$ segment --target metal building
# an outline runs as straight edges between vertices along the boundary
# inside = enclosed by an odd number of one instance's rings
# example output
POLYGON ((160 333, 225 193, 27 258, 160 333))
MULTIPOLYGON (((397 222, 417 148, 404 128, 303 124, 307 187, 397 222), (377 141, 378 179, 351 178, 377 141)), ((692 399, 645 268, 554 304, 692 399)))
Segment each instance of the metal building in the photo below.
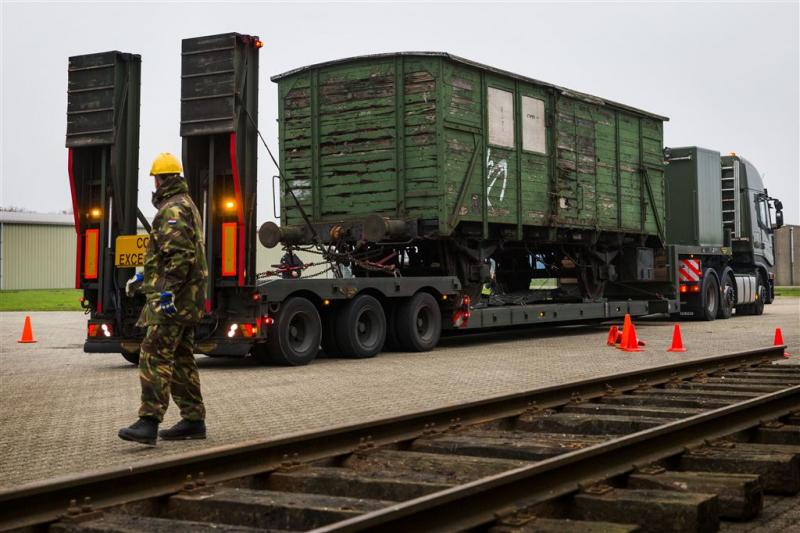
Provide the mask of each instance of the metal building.
POLYGON ((8 212, 0 212, 0 289, 5 290, 58 288, 74 288, 75 274, 76 234, 74 228, 73 215, 8 212))
MULTIPOLYGON (((71 288, 75 287, 76 237, 73 215, 14 212, 0 211, 0 290, 44 289, 55 288, 71 288)), ((283 252, 280 248, 268 249, 258 245, 256 262, 257 272, 263 272, 279 262, 283 252)), ((306 261, 312 261, 317 258, 301 254, 301 258, 306 261)), ((311 268, 310 274, 323 268, 311 268)), ((140 227, 138 233, 144 233, 144 229, 140 227)))
POLYGON ((775 284, 778 286, 796 286, 800 285, 800 226, 796 225, 786 225, 776 230, 775 235, 775 284))

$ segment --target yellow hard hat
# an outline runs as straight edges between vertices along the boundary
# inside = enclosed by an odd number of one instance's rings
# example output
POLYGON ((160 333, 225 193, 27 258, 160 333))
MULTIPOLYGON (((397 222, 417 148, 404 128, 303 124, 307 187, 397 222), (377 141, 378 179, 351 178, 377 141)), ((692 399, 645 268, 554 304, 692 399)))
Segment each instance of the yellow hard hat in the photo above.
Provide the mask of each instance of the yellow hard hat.
POLYGON ((182 174, 182 168, 180 163, 176 157, 170 153, 165 152, 159 154, 155 159, 152 164, 150 172, 150 176, 154 176, 168 174, 182 174))

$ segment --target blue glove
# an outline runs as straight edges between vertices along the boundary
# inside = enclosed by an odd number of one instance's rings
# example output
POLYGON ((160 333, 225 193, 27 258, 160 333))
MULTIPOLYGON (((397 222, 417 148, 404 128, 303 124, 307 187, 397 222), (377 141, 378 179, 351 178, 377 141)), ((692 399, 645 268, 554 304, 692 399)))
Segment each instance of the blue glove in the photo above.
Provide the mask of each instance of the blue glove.
POLYGON ((159 302, 161 311, 167 316, 171 316, 177 313, 177 309, 174 303, 174 297, 173 293, 169 291, 164 291, 166 292, 161 292, 159 302))
POLYGON ((139 289, 143 281, 143 273, 136 273, 133 277, 128 280, 125 287, 125 291, 127 296, 132 297, 139 289))

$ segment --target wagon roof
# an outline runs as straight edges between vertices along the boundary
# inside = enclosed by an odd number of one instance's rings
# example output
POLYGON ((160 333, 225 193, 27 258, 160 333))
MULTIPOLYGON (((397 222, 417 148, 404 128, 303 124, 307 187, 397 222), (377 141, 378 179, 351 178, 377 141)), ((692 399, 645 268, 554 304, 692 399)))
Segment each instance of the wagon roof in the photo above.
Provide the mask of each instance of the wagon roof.
POLYGON ((346 58, 319 63, 297 68, 271 77, 271 81, 276 82, 303 72, 328 66, 336 65, 365 60, 387 58, 401 56, 443 57, 451 61, 519 80, 555 89, 567 96, 601 105, 607 105, 664 121, 669 121, 667 117, 592 95, 573 90, 518 74, 493 67, 451 54, 444 52, 432 52, 403 52, 370 54, 346 58))

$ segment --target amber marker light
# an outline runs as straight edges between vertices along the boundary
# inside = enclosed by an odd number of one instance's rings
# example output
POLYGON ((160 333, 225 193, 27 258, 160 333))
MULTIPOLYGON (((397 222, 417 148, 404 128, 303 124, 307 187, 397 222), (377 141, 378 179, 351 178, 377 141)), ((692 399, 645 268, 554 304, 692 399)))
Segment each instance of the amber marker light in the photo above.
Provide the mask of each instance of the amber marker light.
POLYGON ((254 47, 258 49, 260 49, 262 46, 263 48, 263 42, 260 40, 255 40, 254 43, 254 47))
POLYGON ((225 200, 223 205, 226 210, 231 211, 235 209, 236 207, 236 202, 231 199, 227 199, 229 200, 225 200))
POLYGON ((90 210, 90 214, 91 218, 95 219, 99 219, 101 217, 102 211, 98 208, 93 208, 90 210))
POLYGON ((326 306, 330 305, 330 303, 331 303, 329 299, 324 299, 323 301, 323 305, 326 306))

